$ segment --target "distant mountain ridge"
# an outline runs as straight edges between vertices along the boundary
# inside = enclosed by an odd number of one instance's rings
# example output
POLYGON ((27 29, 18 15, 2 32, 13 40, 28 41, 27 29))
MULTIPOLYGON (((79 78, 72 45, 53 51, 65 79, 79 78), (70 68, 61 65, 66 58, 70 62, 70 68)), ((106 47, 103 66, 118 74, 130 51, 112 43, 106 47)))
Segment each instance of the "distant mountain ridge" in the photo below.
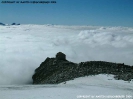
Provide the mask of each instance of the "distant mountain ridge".
POLYGON ((16 24, 17 23, 13 23, 10 25, 20 25, 20 23, 16 24))
POLYGON ((114 78, 119 80, 119 79, 127 81, 131 81, 132 78, 133 80, 133 66, 125 65, 124 63, 120 64, 121 63, 116 63, 101 61, 92 61, 82 62, 78 64, 76 63, 71 62, 67 60, 66 59, 66 55, 64 53, 60 52, 56 54, 56 58, 49 58, 47 57, 45 61, 41 63, 39 67, 35 70, 35 74, 32 76, 33 82, 33 84, 56 84, 70 80, 74 79, 75 78, 86 76, 92 75, 103 74, 111 74, 115 75, 114 78))
POLYGON ((0 22, 0 25, 5 26, 5 24, 0 22))
MULTIPOLYGON (((0 21, 0 25, 5 26, 7 24, 5 24, 1 22, 0 21)), ((10 25, 20 25, 20 23, 16 24, 17 23, 13 23, 10 25)))

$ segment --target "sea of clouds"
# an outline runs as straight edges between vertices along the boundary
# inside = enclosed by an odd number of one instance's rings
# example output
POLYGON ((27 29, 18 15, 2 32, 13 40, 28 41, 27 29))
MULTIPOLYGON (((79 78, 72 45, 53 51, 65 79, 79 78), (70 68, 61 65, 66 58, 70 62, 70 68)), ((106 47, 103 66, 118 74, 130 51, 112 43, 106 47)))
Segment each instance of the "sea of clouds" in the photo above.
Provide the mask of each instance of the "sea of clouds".
POLYGON ((66 58, 71 61, 79 63, 79 62, 84 61, 105 61, 121 63, 125 63, 125 64, 133 66, 133 28, 129 27, 113 27, 91 26, 73 26, 51 25, 34 25, 28 24, 30 25, 10 26, 0 26, 0 84, 27 84, 32 83, 32 76, 34 73, 35 68, 36 68, 44 61, 46 57, 55 57, 56 53, 60 51, 61 51, 66 54, 66 58))

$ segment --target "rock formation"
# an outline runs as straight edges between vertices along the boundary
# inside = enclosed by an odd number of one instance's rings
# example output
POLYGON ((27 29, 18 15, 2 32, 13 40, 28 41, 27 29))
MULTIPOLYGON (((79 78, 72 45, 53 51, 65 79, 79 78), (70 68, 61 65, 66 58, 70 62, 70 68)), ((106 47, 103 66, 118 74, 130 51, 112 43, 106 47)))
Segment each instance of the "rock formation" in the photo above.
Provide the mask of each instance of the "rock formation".
POLYGON ((59 60, 66 60, 66 55, 64 53, 60 52, 59 51, 56 55, 56 59, 59 60))
POLYGON ((66 55, 64 53, 60 52, 56 54, 56 58, 51 58, 47 57, 45 61, 41 63, 39 67, 35 70, 35 73, 32 78, 33 80, 33 84, 56 84, 70 80, 74 79, 74 78, 86 76, 92 75, 103 74, 111 74, 115 75, 114 78, 119 80, 120 79, 127 81, 131 81, 129 80, 133 79, 133 66, 129 66, 124 64, 125 63, 119 64, 121 63, 116 63, 100 61, 92 61, 82 62, 78 64, 76 63, 71 62, 67 60, 66 59, 66 55))

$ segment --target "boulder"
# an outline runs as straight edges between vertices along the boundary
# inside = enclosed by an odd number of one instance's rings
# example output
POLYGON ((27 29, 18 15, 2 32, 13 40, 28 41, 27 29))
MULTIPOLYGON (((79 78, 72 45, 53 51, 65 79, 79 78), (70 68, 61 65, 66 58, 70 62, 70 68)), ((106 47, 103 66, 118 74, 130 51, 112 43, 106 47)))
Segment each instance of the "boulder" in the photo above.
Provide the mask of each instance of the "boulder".
POLYGON ((59 51, 56 55, 56 59, 59 60, 66 60, 66 55, 64 53, 60 52, 59 51))

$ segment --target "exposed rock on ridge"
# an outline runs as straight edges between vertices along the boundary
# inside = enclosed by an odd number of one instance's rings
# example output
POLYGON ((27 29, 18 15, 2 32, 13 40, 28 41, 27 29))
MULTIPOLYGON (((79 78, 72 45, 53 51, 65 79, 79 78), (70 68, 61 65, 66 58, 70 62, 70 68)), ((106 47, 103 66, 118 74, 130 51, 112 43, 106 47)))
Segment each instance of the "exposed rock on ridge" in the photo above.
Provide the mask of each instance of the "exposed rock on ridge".
POLYGON ((47 57, 45 61, 41 63, 39 67, 35 70, 35 73, 32 78, 33 78, 33 84, 56 84, 70 80, 74 79, 74 78, 86 76, 90 75, 103 74, 114 74, 116 79, 121 79, 127 81, 131 81, 129 80, 133 79, 133 66, 124 65, 124 63, 122 64, 118 63, 114 63, 101 61, 92 61, 82 62, 78 64, 71 62, 67 60, 66 59, 66 55, 64 53, 60 52, 56 54, 56 58, 51 58, 47 57))

